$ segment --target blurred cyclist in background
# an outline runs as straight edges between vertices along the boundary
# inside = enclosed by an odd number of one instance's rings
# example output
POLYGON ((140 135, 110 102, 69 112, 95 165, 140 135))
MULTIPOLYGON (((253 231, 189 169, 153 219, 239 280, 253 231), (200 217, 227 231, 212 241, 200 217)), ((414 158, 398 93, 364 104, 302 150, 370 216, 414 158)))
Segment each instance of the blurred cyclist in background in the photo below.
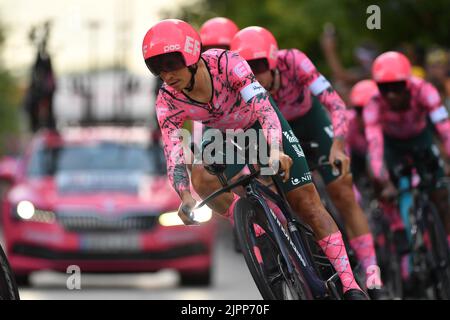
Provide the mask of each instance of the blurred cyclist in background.
POLYGON ((273 35, 264 28, 254 26, 243 29, 236 34, 231 44, 231 50, 239 53, 249 64, 258 81, 272 96, 292 128, 289 132, 284 132, 288 139, 296 141, 316 141, 319 145, 319 153, 314 159, 312 155, 305 155, 315 163, 320 163, 329 159, 331 166, 323 166, 318 170, 327 186, 327 190, 334 204, 341 214, 345 223, 351 245, 363 267, 367 281, 368 291, 373 299, 381 298, 381 281, 377 266, 373 238, 369 228, 367 218, 356 201, 350 169, 350 159, 345 153, 345 139, 348 129, 348 123, 345 104, 324 76, 319 73, 311 61, 304 53, 296 49, 278 50, 278 45, 273 35), (341 175, 333 173, 337 170, 336 161, 341 161, 341 175), (331 113, 331 123, 326 110, 325 105, 331 113))
POLYGON ((356 184, 367 176, 367 141, 365 136, 365 132, 363 116, 363 108, 378 91, 376 83, 372 80, 363 80, 356 83, 352 88, 350 92, 350 108, 347 112, 347 115, 349 123, 346 141, 349 151, 351 159, 351 170, 353 178, 356 184))
MULTIPOLYGON (((197 204, 190 191, 190 178, 187 171, 182 141, 177 134, 186 120, 200 121, 209 127, 217 129, 223 132, 227 129, 261 129, 270 148, 269 165, 278 162, 285 173, 283 180, 283 186, 292 209, 314 230, 318 243, 336 270, 342 282, 346 299, 367 299, 364 293, 359 287, 354 278, 341 234, 333 220, 323 206, 311 180, 307 164, 298 141, 294 141, 291 128, 269 96, 266 90, 259 84, 246 61, 235 52, 218 49, 211 49, 201 54, 201 39, 197 32, 186 22, 169 18, 158 23, 151 28, 144 37, 142 51, 146 65, 153 74, 161 77, 165 82, 158 95, 156 106, 157 116, 162 132, 169 179, 182 200, 178 214, 185 224, 193 223, 183 211, 190 211, 197 204)), ((206 171, 202 164, 193 164, 191 178, 192 184, 199 195, 204 198, 220 188, 221 184, 216 176, 206 171)), ((211 209, 231 219, 238 196, 230 192, 218 197, 210 202, 211 209)), ((225 175, 230 178, 240 171, 245 164, 227 164, 225 175)))
POLYGON ((450 66, 449 59, 450 61, 449 53, 445 49, 439 48, 434 48, 427 52, 425 62, 426 60, 426 80, 433 84, 439 92, 442 100, 447 109, 450 110, 450 66))
MULTIPOLYGON (((397 192, 395 186, 397 182, 392 180, 393 174, 388 171, 403 163, 409 158, 414 161, 414 165, 420 175, 432 171, 434 177, 438 179, 444 176, 441 158, 439 150, 433 143, 433 130, 427 123, 428 116, 440 137, 446 154, 450 157, 450 122, 446 108, 442 105, 439 93, 433 85, 411 74, 411 64, 406 56, 398 52, 391 51, 382 54, 375 60, 372 69, 373 80, 377 83, 379 91, 366 105, 363 112, 371 169, 377 182, 382 186, 382 197, 386 200, 395 199, 397 192), (422 158, 424 154, 430 155, 435 166, 425 163, 422 158)), ((450 219, 447 188, 436 187, 431 194, 431 199, 436 205, 444 224, 447 234, 450 234, 450 219)), ((450 235, 448 239, 450 244, 450 235)))
POLYGON ((216 17, 206 21, 200 28, 200 35, 202 42, 202 50, 206 51, 213 48, 220 49, 229 50, 231 41, 234 36, 239 30, 236 24, 231 20, 227 18, 223 17, 216 17))

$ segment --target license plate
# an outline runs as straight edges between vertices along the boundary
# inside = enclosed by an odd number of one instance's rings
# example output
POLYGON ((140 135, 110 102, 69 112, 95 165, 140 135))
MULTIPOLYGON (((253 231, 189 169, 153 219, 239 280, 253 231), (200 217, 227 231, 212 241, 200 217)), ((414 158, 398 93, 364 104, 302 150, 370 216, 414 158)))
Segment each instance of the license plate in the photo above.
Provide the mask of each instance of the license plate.
POLYGON ((80 249, 83 251, 108 252, 136 252, 141 250, 139 235, 135 234, 84 234, 80 236, 80 249))

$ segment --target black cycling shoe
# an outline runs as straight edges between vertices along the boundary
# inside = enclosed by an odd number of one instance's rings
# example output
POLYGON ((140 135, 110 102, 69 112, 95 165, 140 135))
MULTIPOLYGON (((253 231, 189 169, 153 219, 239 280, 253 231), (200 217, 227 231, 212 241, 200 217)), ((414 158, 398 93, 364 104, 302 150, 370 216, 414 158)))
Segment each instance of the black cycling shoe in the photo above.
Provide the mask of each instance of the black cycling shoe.
POLYGON ((361 290, 357 289, 350 289, 344 293, 344 300, 369 300, 369 299, 365 293, 361 290))
POLYGON ((379 288, 367 289, 367 292, 371 300, 392 300, 392 299, 385 288, 383 287, 379 288))

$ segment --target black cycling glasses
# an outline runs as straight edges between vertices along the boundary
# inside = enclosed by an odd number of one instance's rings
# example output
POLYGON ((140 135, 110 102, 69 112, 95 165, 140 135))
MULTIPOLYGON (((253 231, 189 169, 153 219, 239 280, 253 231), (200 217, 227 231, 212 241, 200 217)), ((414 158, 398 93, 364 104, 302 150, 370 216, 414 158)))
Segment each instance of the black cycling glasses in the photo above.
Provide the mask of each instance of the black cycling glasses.
POLYGON ((258 74, 263 73, 269 70, 269 65, 267 59, 263 58, 264 59, 259 59, 249 60, 247 61, 252 71, 255 75, 258 74))
POLYGON ((381 94, 385 95, 391 92, 399 94, 405 91, 406 89, 406 81, 400 81, 396 82, 391 82, 381 83, 377 83, 378 88, 381 94))
POLYGON ((169 72, 178 70, 186 67, 185 60, 180 52, 170 52, 172 53, 163 54, 152 57, 145 60, 146 65, 153 75, 158 76, 163 72, 169 72))

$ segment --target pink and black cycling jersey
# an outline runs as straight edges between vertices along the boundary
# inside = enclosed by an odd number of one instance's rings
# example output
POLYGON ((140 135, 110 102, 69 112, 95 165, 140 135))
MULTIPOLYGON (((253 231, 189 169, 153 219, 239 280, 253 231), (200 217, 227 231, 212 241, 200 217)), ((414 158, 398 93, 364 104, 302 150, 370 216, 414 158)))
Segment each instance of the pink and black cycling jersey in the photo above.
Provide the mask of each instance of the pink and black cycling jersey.
POLYGON ((444 148, 447 154, 450 155, 450 122, 446 108, 442 105, 440 97, 438 92, 433 85, 419 78, 411 77, 408 82, 408 88, 410 92, 410 99, 409 108, 404 111, 398 112, 393 111, 380 94, 375 95, 364 108, 363 114, 364 118, 366 136, 368 143, 371 167, 376 178, 383 180, 388 179, 388 174, 383 162, 384 150, 384 144, 383 135, 396 139, 406 140, 417 136, 426 129, 428 116, 434 125, 443 143, 444 148))
POLYGON ((348 131, 346 141, 347 146, 350 151, 362 156, 365 156, 367 152, 367 141, 365 135, 364 125, 361 125, 356 114, 355 110, 347 110, 348 127, 348 131))
POLYGON ((265 137, 269 143, 276 141, 281 148, 282 142, 280 121, 271 104, 267 93, 263 87, 258 83, 247 62, 234 52, 217 49, 212 49, 204 52, 201 56, 207 67, 211 76, 213 92, 210 103, 201 103, 190 98, 182 92, 179 92, 164 84, 159 92, 156 103, 156 111, 162 134, 168 171, 168 176, 175 190, 179 193, 184 190, 189 190, 189 178, 186 168, 182 142, 177 133, 187 119, 202 122, 205 126, 218 129, 224 132, 228 129, 248 129, 259 120, 265 137))
POLYGON ((331 114, 331 119, 333 126, 334 135, 343 137, 346 135, 348 127, 346 116, 346 109, 345 104, 336 92, 332 89, 331 85, 324 76, 320 74, 309 58, 302 52, 296 49, 288 49, 278 51, 278 57, 277 68, 280 74, 280 87, 273 96, 277 104, 285 118, 290 121, 303 116, 312 108, 312 102, 311 93, 318 97, 319 101, 328 108, 331 114))

